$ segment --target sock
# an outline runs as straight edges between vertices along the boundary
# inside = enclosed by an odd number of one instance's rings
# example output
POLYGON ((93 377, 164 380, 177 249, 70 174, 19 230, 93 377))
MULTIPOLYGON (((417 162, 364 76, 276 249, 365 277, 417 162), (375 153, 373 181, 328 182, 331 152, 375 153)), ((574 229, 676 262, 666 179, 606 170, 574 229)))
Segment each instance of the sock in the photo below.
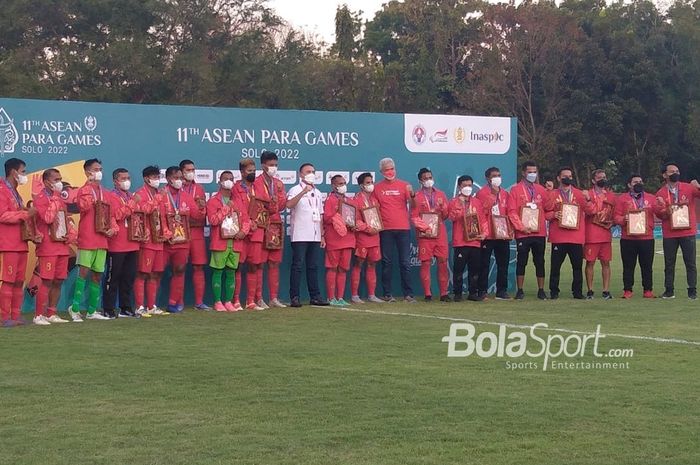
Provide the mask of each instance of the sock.
POLYGON ((376 263, 368 263, 366 270, 366 282, 369 296, 375 296, 377 278, 376 273, 376 263))
POLYGON ((50 286, 44 284, 43 280, 39 286, 35 301, 35 316, 40 316, 44 314, 44 309, 47 305, 50 286))
POLYGON ((261 264, 261 266, 257 271, 257 283, 255 296, 255 300, 256 302, 262 300, 263 275, 263 267, 261 264))
POLYGON ((12 319, 12 314, 11 310, 12 302, 12 283, 2 282, 0 285, 0 319, 3 321, 7 321, 12 319))
POLYGON ((337 273, 336 284, 336 299, 343 299, 345 290, 347 275, 347 271, 343 270, 339 270, 337 273))
POLYGON ((12 302, 11 306, 12 314, 12 319, 16 320, 20 319, 21 312, 21 308, 23 303, 24 295, 24 289, 22 285, 18 286, 12 286, 12 302))
POLYGON ((170 285, 169 303, 172 305, 176 305, 182 303, 183 299, 184 289, 184 280, 185 277, 184 272, 180 274, 176 274, 172 275, 170 285))
POLYGON ((144 306, 145 280, 145 279, 141 277, 136 277, 134 283, 133 289, 136 308, 140 308, 140 307, 144 306))
POLYGON ((440 293, 440 297, 444 296, 448 294, 448 286, 449 276, 447 262, 438 262, 438 278, 440 293))
POLYGON ((75 282, 75 286, 73 298, 72 308, 74 312, 80 312, 80 306, 82 303, 83 294, 86 284, 86 280, 78 275, 75 282))
POLYGON ((215 304, 217 302, 221 302, 222 286, 222 280, 223 270, 213 269, 211 278, 212 280, 212 290, 215 304))
POLYGON ((431 268, 431 261, 422 261, 420 269, 420 278, 423 288, 425 297, 432 295, 431 288, 431 274, 430 276, 431 268))
POLYGON ((242 284, 242 276, 241 278, 242 273, 240 268, 238 268, 235 273, 235 282, 239 284, 235 286, 234 295, 234 302, 240 302, 240 296, 242 284))
POLYGON ((198 267, 193 270, 193 280, 194 288, 195 304, 199 305, 203 303, 205 287, 205 275, 203 267, 198 267))
POLYGON ((56 309, 53 307, 47 307, 47 317, 49 317, 53 316, 57 314, 56 309))
POLYGON ((337 271, 334 269, 326 269, 326 285, 327 295, 329 300, 334 300, 335 298, 336 289, 337 271))
POLYGON ((270 263, 268 266, 268 289, 269 287, 270 300, 278 299, 279 295, 279 281, 280 277, 279 268, 279 263, 270 263))
POLYGON ((351 275, 351 296, 359 296, 359 290, 361 274, 362 269, 361 268, 362 264, 358 263, 352 268, 351 275))
POLYGON ((159 285, 159 279, 154 278, 150 278, 147 282, 147 288, 146 292, 147 296, 147 304, 149 309, 156 306, 158 285, 159 285))
POLYGON ((236 274, 235 270, 231 269, 225 269, 225 293, 224 297, 226 302, 230 302, 233 298, 234 292, 236 285, 236 274))
POLYGON ((99 283, 95 283, 94 281, 90 281, 88 288, 88 306, 87 310, 89 314, 94 314, 98 306, 100 297, 100 291, 101 291, 99 283))
POLYGON ((257 270, 252 272, 249 270, 246 274, 247 298, 247 304, 254 303, 255 294, 257 283, 257 270))

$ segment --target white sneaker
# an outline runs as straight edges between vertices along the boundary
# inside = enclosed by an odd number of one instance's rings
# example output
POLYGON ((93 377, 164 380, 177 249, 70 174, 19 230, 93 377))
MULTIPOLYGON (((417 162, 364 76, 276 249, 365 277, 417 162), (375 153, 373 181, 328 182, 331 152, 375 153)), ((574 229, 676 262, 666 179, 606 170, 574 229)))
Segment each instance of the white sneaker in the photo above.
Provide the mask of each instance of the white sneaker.
POLYGON ((72 305, 68 307, 68 311, 71 318, 72 322, 78 323, 83 321, 81 314, 78 312, 74 312, 72 309, 72 305))
POLYGON ((61 318, 58 314, 51 315, 53 316, 47 318, 47 320, 51 323, 67 323, 70 321, 61 318))
POLYGON ((146 318, 150 318, 152 315, 148 313, 148 311, 144 306, 140 306, 140 307, 136 309, 135 313, 141 317, 146 318))
POLYGON ((257 302, 257 306, 261 308, 262 309, 267 309, 271 308, 267 305, 263 299, 261 299, 257 302))
POLYGON ((385 301, 379 298, 374 295, 370 296, 369 296, 367 300, 370 302, 375 303, 385 303, 385 301))
POLYGON ((358 296, 351 296, 351 302, 357 304, 364 304, 364 301, 358 296))
POLYGON ((46 326, 51 324, 45 316, 41 315, 37 316, 35 316, 32 321, 33 321, 33 324, 38 325, 46 326))
POLYGON ((270 306, 278 308, 285 308, 288 306, 284 304, 277 298, 270 300, 270 306))
POLYGON ((165 312, 154 305, 153 307, 148 310, 148 313, 151 315, 163 315, 165 312))
POLYGON ((86 319, 91 320, 110 320, 110 318, 105 316, 100 313, 96 311, 95 312, 91 314, 89 313, 87 314, 86 319))

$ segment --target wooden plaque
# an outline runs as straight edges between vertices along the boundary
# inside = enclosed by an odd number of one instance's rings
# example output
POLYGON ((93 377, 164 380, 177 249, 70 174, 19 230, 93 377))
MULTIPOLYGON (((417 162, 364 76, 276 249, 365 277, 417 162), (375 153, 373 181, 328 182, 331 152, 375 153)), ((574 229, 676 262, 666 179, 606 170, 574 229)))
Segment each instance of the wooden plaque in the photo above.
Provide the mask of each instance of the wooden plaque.
POLYGON ((252 221, 256 224, 258 228, 267 228, 269 224, 269 212, 266 208, 270 201, 256 197, 250 200, 249 215, 252 221))
POLYGON ((384 229, 382 219, 377 206, 371 206, 366 208, 362 209, 362 215, 365 223, 370 227, 380 232, 384 229))
POLYGON ((477 240, 481 233, 481 229, 478 216, 476 213, 468 213, 463 216, 464 226, 464 239, 467 241, 472 241, 477 240))
POLYGON ((341 216, 345 223, 348 228, 356 228, 356 210, 355 206, 345 202, 340 202, 339 208, 341 216))
POLYGON ((168 213, 167 216, 167 221, 168 229, 172 232, 172 237, 168 240, 169 244, 174 245, 184 243, 190 241, 190 232, 189 217, 190 216, 172 213, 168 213))
POLYGON ((268 226, 265 232, 264 245, 267 250, 277 250, 282 249, 284 241, 284 230, 283 225, 281 221, 271 221, 268 226))
POLYGON ((561 219, 559 223, 559 226, 564 229, 575 230, 579 230, 580 208, 577 204, 573 204, 563 203, 561 207, 561 219))
POLYGON ((520 219, 524 227, 532 231, 539 231, 540 208, 531 208, 527 206, 522 206, 520 212, 520 219))
POLYGON ((161 213, 159 209, 156 209, 148 215, 150 229, 151 239, 153 243, 160 243, 165 241, 162 222, 161 213))
POLYGON ((239 219, 239 216, 237 212, 231 212, 228 216, 223 219, 220 225, 219 229, 220 237, 225 240, 234 239, 237 234, 241 231, 241 227, 239 219))
POLYGON ((128 240, 136 242, 143 242, 147 241, 148 237, 147 227, 146 214, 142 212, 133 212, 127 220, 128 240))
POLYGON ((509 221, 506 216, 496 215, 492 215, 491 225, 493 233, 493 237, 497 240, 511 240, 513 237, 513 232, 509 221))
POLYGON ((94 208, 95 210, 95 230, 97 233, 106 234, 110 230, 111 226, 111 208, 110 204, 101 200, 96 200, 94 208))
POLYGON ((36 224, 34 216, 30 216, 25 220, 21 221, 20 225, 21 233, 21 240, 26 241, 35 241, 37 236, 36 224))
POLYGON ((691 228, 690 222, 689 207, 687 204, 673 204, 669 207, 670 209, 671 227, 674 230, 682 230, 691 228))
POLYGON ((439 214, 432 212, 428 212, 424 213, 420 213, 420 219, 428 225, 428 230, 424 231, 418 231, 418 237, 423 238, 437 238, 439 233, 439 214))
POLYGON ((629 236, 641 236, 647 234, 647 216, 645 210, 633 210, 628 213, 626 228, 626 231, 629 236))
POLYGON ((67 216, 65 210, 58 210, 57 214, 55 219, 51 225, 49 225, 49 234, 52 241, 57 242, 63 242, 67 241, 68 227, 67 216))
POLYGON ((603 204, 603 208, 599 212, 594 215, 592 219, 592 223, 597 225, 606 229, 610 229, 613 225, 613 220, 614 204, 604 200, 603 204))

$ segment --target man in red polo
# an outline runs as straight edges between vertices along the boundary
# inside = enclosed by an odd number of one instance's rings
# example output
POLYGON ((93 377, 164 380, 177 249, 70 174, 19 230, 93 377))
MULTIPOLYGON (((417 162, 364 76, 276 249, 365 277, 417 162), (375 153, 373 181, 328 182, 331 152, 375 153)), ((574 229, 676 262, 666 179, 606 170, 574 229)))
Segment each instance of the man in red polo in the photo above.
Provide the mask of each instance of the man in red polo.
POLYGON ((602 298, 607 300, 613 298, 609 291, 611 276, 610 263, 612 259, 612 235, 611 228, 613 220, 613 212, 616 198, 614 193, 607 189, 607 177, 605 171, 599 169, 592 172, 592 186, 588 191, 592 209, 586 218, 584 256, 586 261, 585 270, 586 283, 588 289, 586 297, 591 300, 594 296, 593 285, 595 261, 600 260, 602 271, 602 298))

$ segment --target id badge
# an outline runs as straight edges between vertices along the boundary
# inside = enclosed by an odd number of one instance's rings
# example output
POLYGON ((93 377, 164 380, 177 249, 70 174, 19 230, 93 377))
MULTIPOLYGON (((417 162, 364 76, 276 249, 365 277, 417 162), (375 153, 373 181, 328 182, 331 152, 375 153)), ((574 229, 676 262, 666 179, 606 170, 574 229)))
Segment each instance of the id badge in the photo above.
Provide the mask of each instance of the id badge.
POLYGON ((498 204, 494 204, 491 211, 492 215, 499 216, 500 216, 500 209, 498 204))
POLYGON ((315 209, 312 212, 312 221, 315 222, 320 222, 321 220, 321 218, 319 210, 315 209))

